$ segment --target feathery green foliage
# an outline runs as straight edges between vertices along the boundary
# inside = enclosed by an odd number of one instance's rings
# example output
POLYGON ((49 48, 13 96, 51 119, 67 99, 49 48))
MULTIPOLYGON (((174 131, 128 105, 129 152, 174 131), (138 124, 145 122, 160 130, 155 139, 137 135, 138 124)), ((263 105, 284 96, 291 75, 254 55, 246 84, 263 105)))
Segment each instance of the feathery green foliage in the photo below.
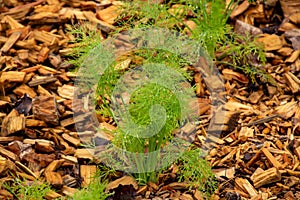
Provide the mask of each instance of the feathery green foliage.
POLYGON ((256 83, 258 79, 263 82, 267 82, 273 84, 271 85, 276 85, 276 82, 271 75, 268 74, 263 68, 266 64, 266 57, 265 52, 263 47, 260 43, 256 42, 256 38, 254 38, 249 35, 244 36, 232 33, 226 37, 226 38, 218 51, 220 55, 217 59, 218 63, 227 65, 242 72, 249 77, 252 83, 256 83), (222 61, 225 57, 227 61, 222 61))
MULTIPOLYGON (((230 65, 236 69, 240 69, 252 78, 258 75, 267 77, 266 73, 257 66, 249 64, 252 56, 256 56, 258 63, 265 64, 265 58, 263 50, 248 38, 244 40, 243 36, 236 35, 233 37, 228 36, 232 31, 230 27, 226 24, 234 4, 232 0, 227 8, 224 0, 202 0, 174 1, 171 0, 164 4, 154 4, 149 1, 138 1, 126 2, 124 8, 124 12, 119 18, 116 24, 120 27, 116 32, 132 28, 155 27, 172 29, 184 34, 188 28, 193 39, 198 42, 200 41, 210 56, 214 58, 217 47, 225 52, 224 56, 229 58, 232 62, 230 65), (193 20, 197 26, 192 31, 186 24, 186 20, 193 20)), ((139 137, 139 131, 134 129, 130 130, 131 134, 127 134, 130 127, 124 130, 120 126, 114 133, 113 144, 120 148, 133 153, 154 152, 159 149, 172 139, 174 129, 178 128, 184 120, 180 121, 183 116, 180 110, 180 106, 173 93, 168 89, 155 84, 147 84, 135 91, 130 98, 130 104, 127 111, 130 115, 128 119, 141 126, 148 126, 151 122, 151 116, 149 113, 153 105, 158 104, 165 108, 167 119, 162 129, 155 135, 149 138, 145 138, 139 137)), ((182 69, 189 64, 183 59, 176 55, 162 50, 138 50, 125 58, 133 59, 128 69, 122 70, 116 69, 115 65, 123 61, 120 59, 110 65, 101 76, 97 88, 96 106, 97 112, 107 117, 112 117, 117 124, 118 121, 111 107, 111 96, 119 80, 126 72, 142 64, 153 63, 164 64, 177 71, 190 81, 193 80, 187 71, 182 69)), ((192 187, 196 187, 201 191, 211 195, 216 187, 216 182, 209 166, 207 162, 201 158, 199 149, 194 149, 185 152, 178 162, 180 167, 179 179, 190 183, 192 187)), ((79 29, 79 33, 73 32, 80 36, 80 44, 73 55, 76 59, 75 64, 81 64, 88 52, 96 46, 101 40, 100 36, 96 37, 94 32, 81 34, 80 32, 85 31, 79 29)), ((141 173, 133 174, 138 181, 145 184, 149 181, 157 181, 160 171, 152 172, 141 173)), ((154 155, 150 163, 140 163, 140 159, 132 160, 122 160, 119 162, 131 162, 136 166, 142 170, 149 165, 155 164, 160 158, 154 155)))
MULTIPOLYGON (((181 123, 186 120, 188 108, 182 108, 178 100, 181 96, 176 95, 169 89, 154 83, 149 83, 139 88, 131 95, 128 109, 129 119, 125 119, 126 122, 131 119, 134 124, 126 123, 125 127, 119 127, 114 137, 113 142, 116 146, 130 152, 137 153, 152 152, 159 151, 161 147, 173 138, 172 131, 179 127, 181 123), (161 116, 157 116, 153 119, 149 112, 155 104, 163 107, 165 111, 166 119, 164 124, 161 129, 157 131, 154 135, 148 138, 144 138, 140 137, 140 132, 142 127, 149 126, 153 120, 158 121, 161 116)), ((191 79, 190 75, 182 68, 185 66, 186 62, 177 56, 162 50, 142 50, 135 52, 135 55, 142 59, 144 65, 152 63, 158 63, 166 65, 172 70, 174 70, 183 76, 191 79)), ((103 75, 101 78, 99 86, 104 85, 109 85, 108 91, 102 87, 98 94, 103 97, 111 94, 113 87, 117 83, 109 84, 112 76, 103 75)), ((142 183, 147 183, 147 181, 157 181, 158 176, 158 172, 147 172, 135 174, 135 177, 142 183)), ((151 163, 135 163, 141 172, 148 165, 152 165, 158 163, 159 155, 153 157, 153 160, 150 160, 151 163)), ((164 77, 165 81, 174 79, 175 77, 170 74, 166 73, 164 77)), ((189 93, 183 93, 180 98, 182 99, 186 98, 189 93)), ((118 73, 112 69, 107 72, 118 73)), ((137 160, 130 162, 139 162, 137 157, 137 160)), ((152 131, 156 131, 156 129, 151 129, 152 131)), ((133 63, 133 69, 135 66, 133 63)), ((191 90, 190 93, 194 93, 191 90)))
POLYGON ((11 193, 18 199, 23 200, 43 200, 46 194, 51 191, 51 188, 49 184, 44 182, 36 181, 21 180, 20 178, 16 177, 15 177, 12 183, 3 183, 3 187, 11 193))
POLYGON ((73 197, 70 198, 70 200, 93 200, 95 199, 100 200, 104 200, 108 197, 112 195, 111 193, 106 193, 105 190, 107 186, 108 182, 108 178, 109 174, 111 174, 115 173, 115 171, 104 166, 99 166, 97 170, 95 175, 92 178, 91 183, 87 186, 82 188, 75 193, 73 197))
POLYGON ((74 66, 79 67, 83 62, 90 51, 98 45, 99 45, 102 40, 100 31, 99 31, 95 28, 90 28, 90 24, 86 23, 88 24, 78 24, 73 26, 67 27, 67 31, 69 35, 72 35, 74 39, 71 42, 75 45, 76 45, 68 55, 71 59, 69 61, 70 63, 76 65, 74 66))
POLYGON ((232 10, 234 1, 231 0, 227 7, 224 0, 191 0, 187 1, 188 7, 191 8, 193 15, 198 17, 190 19, 195 22, 197 26, 194 30, 191 30, 192 34, 192 38, 202 42, 203 45, 207 50, 209 54, 213 59, 214 53, 217 47, 217 44, 221 42, 224 38, 226 33, 231 29, 226 23, 229 17, 232 10))
POLYGON ((168 3, 158 4, 147 1, 143 2, 137 1, 128 2, 125 6, 123 15, 119 16, 121 20, 125 16, 131 16, 125 21, 118 20, 120 25, 127 26, 134 28, 149 27, 156 27, 167 28, 182 32, 185 28, 190 30, 192 34, 192 38, 202 43, 203 47, 205 47, 211 57, 214 57, 214 52, 217 46, 217 43, 221 41, 230 28, 226 23, 232 10, 234 1, 231 1, 227 7, 224 0, 189 0, 187 1, 169 1, 168 3), (194 21, 196 25, 196 29, 192 30, 186 25, 185 18, 194 21))
POLYGON ((81 189, 77 192, 74 195, 70 200, 93 200, 95 199, 100 200, 104 200, 108 197, 112 195, 110 194, 105 193, 105 189, 107 185, 107 182, 101 182, 100 180, 96 179, 94 179, 89 185, 81 189))
POLYGON ((199 189, 202 192, 208 197, 213 194, 216 189, 217 189, 217 185, 218 185, 214 174, 212 173, 211 168, 208 162, 203 159, 203 154, 199 148, 196 147, 187 151, 179 158, 177 162, 179 166, 179 173, 178 171, 179 178, 179 182, 185 181, 185 182, 189 183, 190 187, 199 189))

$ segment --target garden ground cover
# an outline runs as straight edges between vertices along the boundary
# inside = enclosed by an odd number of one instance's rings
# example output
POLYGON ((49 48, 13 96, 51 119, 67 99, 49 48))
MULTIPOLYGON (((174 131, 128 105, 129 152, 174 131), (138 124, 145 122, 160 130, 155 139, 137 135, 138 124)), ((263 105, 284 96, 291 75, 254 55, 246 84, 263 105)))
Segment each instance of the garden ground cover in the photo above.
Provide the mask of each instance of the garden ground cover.
MULTIPOLYGON (((187 181, 179 182, 183 161, 195 163, 194 157, 189 157, 161 172, 157 181, 138 185, 138 180, 121 171, 115 171, 104 166, 87 150, 85 138, 89 138, 90 132, 77 130, 74 123, 90 117, 87 113, 79 114, 74 121, 74 110, 82 109, 79 104, 74 103, 74 82, 77 77, 76 66, 83 62, 73 53, 82 54, 91 50, 94 45, 123 29, 153 26, 174 29, 188 35, 196 41, 201 42, 213 59, 223 81, 224 92, 220 95, 225 98, 222 107, 224 118, 218 120, 219 111, 211 110, 212 102, 208 85, 190 65, 191 81, 195 86, 201 124, 196 127, 184 127, 185 136, 191 132, 195 133, 193 144, 199 147, 211 145, 206 159, 210 165, 218 183, 217 189, 210 199, 299 199, 300 154, 299 139, 299 114, 300 27, 299 1, 277 0, 256 2, 240 1, 229 14, 228 20, 216 21, 225 14, 211 4, 198 10, 194 7, 189 10, 184 2, 151 2, 152 8, 142 7, 142 14, 128 11, 127 2, 113 1, 24 1, 5 0, 0 2, 0 53, 0 84, 1 88, 0 111, 1 132, 0 143, 0 194, 2 199, 38 199, 71 198, 86 199, 91 198, 87 194, 102 194, 93 198, 105 199, 104 190, 115 193, 107 199, 201 199, 205 196, 197 186, 192 187, 187 181), (219 137, 211 136, 209 128, 223 132, 219 137), (94 182, 92 177, 98 170, 102 171, 94 182), (234 32, 228 32, 227 24, 233 28, 234 32), (223 26, 216 30, 216 22, 223 26), (210 14, 205 21, 202 17, 206 14, 210 14), (211 14, 210 9, 219 11, 211 14), (85 190, 79 188, 89 185, 85 190), (85 47, 80 46, 83 40, 85 47), (257 42, 253 42, 255 36, 257 42)), ((120 59, 124 71, 131 65, 137 65, 151 56, 157 61, 168 60, 162 52, 138 52, 120 59)), ((116 130, 116 123, 101 105, 96 119, 110 133, 116 130)), ((172 65, 176 66, 180 62, 186 68, 188 64, 178 58, 172 65)), ((139 102, 141 96, 138 92, 134 101, 139 102)), ((108 141, 114 138, 108 133, 105 137, 108 141)), ((186 167, 187 172, 196 172, 193 168, 186 167)), ((144 90, 156 91, 156 87, 144 90)), ((150 119, 146 116, 143 122, 150 119)), ((103 99, 99 98, 100 105, 103 99)))

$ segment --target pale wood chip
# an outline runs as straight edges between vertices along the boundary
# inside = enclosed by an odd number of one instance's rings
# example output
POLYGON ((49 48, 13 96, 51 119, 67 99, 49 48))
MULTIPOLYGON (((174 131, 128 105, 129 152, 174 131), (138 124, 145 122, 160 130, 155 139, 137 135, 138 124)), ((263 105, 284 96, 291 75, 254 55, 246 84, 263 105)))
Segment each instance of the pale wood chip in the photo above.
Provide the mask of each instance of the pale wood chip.
POLYGON ((63 185, 63 181, 61 175, 59 173, 51 171, 45 171, 44 176, 45 174, 46 181, 51 184, 54 188, 58 188, 58 189, 62 187, 63 185))
POLYGON ((76 149, 74 156, 78 158, 79 159, 84 159, 93 160, 94 158, 94 153, 95 155, 94 149, 76 149))
POLYGON ((0 50, 0 52, 4 52, 5 53, 9 51, 16 42, 17 42, 20 37, 22 33, 20 32, 16 32, 12 33, 6 42, 2 47, 0 50))
POLYGON ((0 79, 0 83, 4 83, 5 81, 12 82, 23 82, 24 79, 26 74, 25 72, 10 71, 8 72, 2 72, 1 75, 0 79))
POLYGON ((108 192, 111 190, 115 189, 116 188, 120 185, 127 186, 132 185, 135 190, 139 189, 138 188, 138 185, 136 181, 133 177, 129 176, 124 176, 121 178, 117 179, 114 181, 110 182, 107 186, 105 191, 108 192))
POLYGON ((30 98, 32 98, 36 97, 37 94, 36 93, 33 89, 25 84, 22 84, 22 85, 13 90, 13 92, 19 96, 23 96, 24 94, 28 94, 30 98))
POLYGON ((119 16, 120 12, 120 7, 115 5, 111 5, 113 6, 110 6, 104 9, 97 12, 96 15, 97 18, 104 21, 105 22, 110 23, 108 24, 113 24, 116 18, 119 16))
POLYGON ((262 34, 264 35, 259 38, 258 37, 258 41, 263 43, 266 51, 270 51, 277 50, 281 48, 282 48, 283 44, 282 41, 279 36, 278 36, 274 34, 271 35, 267 34, 262 34))
POLYGON ((93 180, 95 175, 96 175, 97 167, 94 165, 80 165, 80 175, 83 180, 81 186, 84 187, 89 185, 93 180))
POLYGON ((61 191, 63 194, 71 197, 74 196, 74 195, 78 190, 74 188, 69 187, 64 185, 61 189, 61 191))
POLYGON ((19 131, 21 131, 25 129, 25 118, 21 116, 11 116, 13 117, 6 116, 4 120, 3 120, 1 132, 1 136, 6 136, 15 133, 19 131))
MULTIPOLYGON (((251 180, 253 181, 255 189, 256 188, 258 188, 264 185, 279 181, 281 180, 281 174, 277 168, 274 167, 267 170, 260 172, 256 173, 251 176, 251 180)), ((259 170, 261 171, 261 169, 259 170)))
POLYGON ((245 192, 249 194, 251 198, 252 197, 257 196, 258 194, 257 190, 255 189, 247 179, 240 178, 236 178, 235 180, 235 184, 241 189, 245 192))
POLYGON ((66 85, 66 84, 61 87, 58 87, 57 91, 60 96, 67 99, 73 99, 74 91, 75 87, 70 85, 66 85))
POLYGON ((230 17, 233 18, 243 13, 247 10, 250 5, 251 4, 247 1, 243 1, 243 3, 242 3, 236 7, 235 8, 232 12, 231 11, 230 17))
POLYGON ((280 115, 286 119, 287 119, 293 116, 297 108, 297 102, 288 102, 288 103, 281 105, 275 108, 276 113, 280 115))

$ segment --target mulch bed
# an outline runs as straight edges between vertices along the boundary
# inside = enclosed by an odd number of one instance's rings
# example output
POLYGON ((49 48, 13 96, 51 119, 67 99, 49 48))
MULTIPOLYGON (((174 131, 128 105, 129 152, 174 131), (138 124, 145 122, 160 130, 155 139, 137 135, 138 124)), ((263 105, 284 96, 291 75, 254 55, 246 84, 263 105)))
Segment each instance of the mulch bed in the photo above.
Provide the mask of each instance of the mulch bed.
MULTIPOLYGON (((90 181, 89 175, 95 172, 97 163, 93 161, 93 156, 80 146, 81 141, 74 125, 72 105, 75 73, 71 71, 73 66, 67 62, 67 55, 76 44, 69 43, 74 37, 66 32, 72 23, 89 22, 93 27, 97 27, 104 38, 107 34, 116 29, 114 21, 118 15, 116 11, 121 2, 116 1, 44 0, 34 1, 0 0, 0 121, 1 125, 0 144, 0 183, 12 181, 12 173, 30 180, 40 179, 48 182, 57 190, 48 194, 45 198, 50 199, 74 194, 79 186, 87 185, 90 181)), ((259 41, 264 44, 268 61, 264 68, 277 82, 276 86, 263 82, 259 85, 251 85, 247 77, 240 72, 218 65, 222 75, 227 99, 224 108, 227 112, 224 123, 227 128, 223 133, 221 138, 208 138, 215 143, 207 157, 219 182, 218 190, 210 199, 249 199, 254 200, 281 199, 300 200, 300 106, 299 102, 300 82, 300 3, 296 0, 271 0, 256 4, 243 1, 231 15, 231 22, 237 32, 243 34, 247 31, 259 37, 259 41)), ((122 187, 118 185, 112 186, 116 193, 115 200, 126 196, 130 199, 195 199, 199 200, 203 198, 197 190, 188 190, 187 184, 175 182, 152 184, 138 188, 130 177, 122 176, 128 184, 122 187)), ((0 188, 0 199, 13 199, 13 195, 3 188, 0 188)), ((204 137, 204 126, 198 130, 195 143, 200 145, 200 139, 204 137)), ((111 129, 111 119, 103 119, 102 125, 111 129)))

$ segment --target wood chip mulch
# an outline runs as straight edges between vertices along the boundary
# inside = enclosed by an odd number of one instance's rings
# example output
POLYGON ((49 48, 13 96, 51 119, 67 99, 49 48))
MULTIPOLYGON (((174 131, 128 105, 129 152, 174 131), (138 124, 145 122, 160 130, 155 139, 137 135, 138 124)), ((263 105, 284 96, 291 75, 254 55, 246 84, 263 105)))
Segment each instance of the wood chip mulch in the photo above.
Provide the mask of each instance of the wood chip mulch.
MULTIPOLYGON (((45 0, 34 1, 0 0, 0 122, 1 126, 0 141, 0 184, 13 180, 12 174, 21 176, 29 180, 45 180, 55 189, 44 198, 53 199, 63 196, 72 196, 79 186, 84 186, 90 183, 90 175, 96 171, 96 162, 93 162, 93 156, 80 147, 81 142, 74 126, 72 106, 75 73, 71 71, 73 66, 67 62, 66 56, 75 45, 69 42, 74 38, 66 30, 73 24, 79 22, 89 22, 93 27, 97 27, 104 39, 109 32, 116 30, 114 21, 118 15, 115 11, 122 2, 117 1, 45 0)), ((242 199, 261 200, 282 199, 295 200, 300 199, 300 81, 300 3, 296 0, 270 0, 255 4, 243 0, 230 16, 236 32, 243 34, 248 31, 253 35, 257 35, 265 48, 268 62, 264 68, 277 82, 276 86, 266 83, 249 87, 249 79, 240 72, 220 66, 227 99, 224 108, 227 112, 224 123, 225 127, 221 138, 209 137, 214 143, 214 147, 209 153, 207 157, 219 182, 218 190, 210 199, 242 199)), ((135 194, 135 199, 204 199, 198 190, 188 191, 186 183, 151 183, 146 186, 137 186, 130 176, 123 176, 119 182, 125 181, 128 187, 116 192, 122 195, 127 192, 135 194)), ((13 199, 13 195, 0 186, 0 199, 13 199)), ((195 142, 200 144, 206 134, 205 129, 200 127, 195 142)), ((102 126, 110 127, 111 119, 103 119, 102 126)), ((113 189, 119 186, 115 181, 109 185, 113 189)))

